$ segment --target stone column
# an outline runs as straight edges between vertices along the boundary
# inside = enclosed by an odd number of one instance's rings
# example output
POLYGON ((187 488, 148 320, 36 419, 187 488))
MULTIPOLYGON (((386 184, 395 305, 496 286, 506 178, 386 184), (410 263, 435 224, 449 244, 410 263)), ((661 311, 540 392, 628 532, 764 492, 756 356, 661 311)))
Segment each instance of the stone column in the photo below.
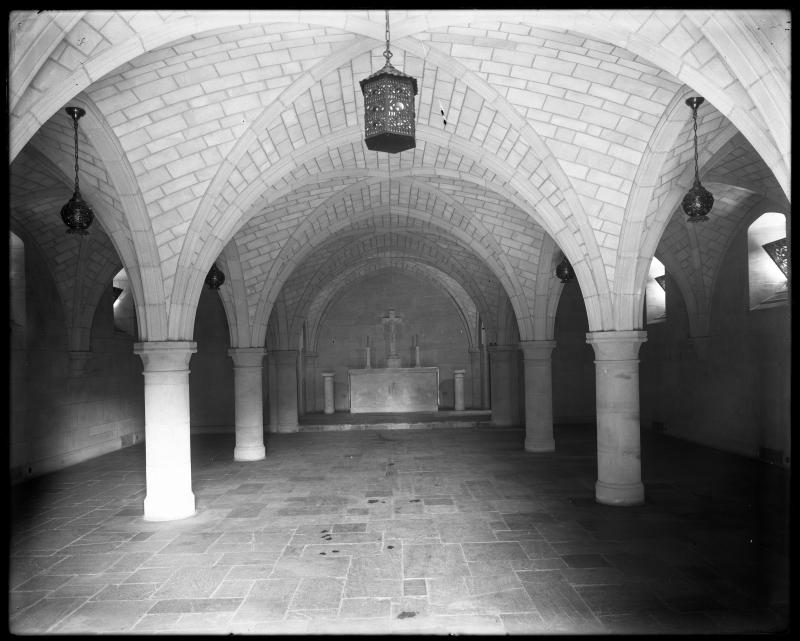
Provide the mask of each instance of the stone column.
POLYGON ((87 365, 92 355, 92 351, 73 350, 68 351, 68 360, 69 374, 71 378, 75 378, 83 376, 86 371, 87 365))
POLYGON ((235 348, 228 351, 234 364, 235 428, 236 442, 234 453, 234 461, 252 461, 265 459, 265 449, 263 435, 262 369, 265 352, 264 348, 235 348))
POLYGON ((273 433, 278 431, 278 405, 277 370, 274 353, 273 351, 268 354, 268 382, 269 418, 268 431, 273 433))
POLYGON ((189 367, 190 356, 196 352, 196 343, 185 341, 138 342, 134 346, 134 352, 140 356, 144 365, 145 437, 146 463, 146 496, 144 500, 144 520, 163 521, 181 519, 195 514, 195 501, 191 486, 189 367))
POLYGON ((517 397, 516 390, 518 383, 516 374, 517 370, 517 353, 519 349, 515 346, 506 345, 489 347, 490 359, 491 383, 491 399, 492 421, 495 426, 507 426, 515 424, 518 413, 514 407, 517 397))
POLYGON ((324 414, 334 414, 334 372, 322 372, 324 388, 324 414))
POLYGON ((271 353, 275 360, 277 419, 277 432, 297 432, 299 427, 298 420, 297 397, 297 350, 276 350, 271 353))
POLYGON ((305 413, 315 412, 317 408, 316 405, 316 363, 318 354, 315 352, 304 352, 305 388, 305 413))
POLYGON ((475 408, 481 408, 481 368, 480 351, 476 349, 469 350, 470 364, 471 400, 470 407, 475 408))
POLYGON ((457 369, 453 371, 454 377, 454 383, 455 411, 462 411, 465 409, 464 396, 464 379, 465 369, 457 369))
POLYGON ((491 407, 490 372, 488 350, 485 344, 481 346, 480 353, 480 368, 481 372, 480 379, 481 383, 480 402, 479 407, 482 409, 487 409, 491 407))
POLYGON ((639 396, 639 365, 638 354, 641 344, 646 341, 646 331, 621 331, 587 332, 587 341, 595 350, 597 425, 598 476, 596 486, 596 499, 599 503, 623 506, 644 503, 644 487, 641 480, 639 396))
POLYGON ((554 340, 520 341, 520 346, 523 352, 524 364, 525 412, 526 433, 524 449, 531 452, 550 452, 556 450, 553 435, 552 402, 552 374, 551 353, 556 344, 554 340))

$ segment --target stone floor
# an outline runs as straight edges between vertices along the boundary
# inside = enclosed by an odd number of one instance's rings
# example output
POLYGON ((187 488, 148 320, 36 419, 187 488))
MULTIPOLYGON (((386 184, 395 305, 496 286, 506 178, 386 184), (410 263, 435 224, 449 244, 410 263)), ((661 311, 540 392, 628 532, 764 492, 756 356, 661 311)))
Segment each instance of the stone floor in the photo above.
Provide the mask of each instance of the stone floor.
POLYGON ((556 426, 557 453, 524 453, 519 429, 364 430, 267 435, 268 457, 260 462, 234 463, 232 435, 193 436, 193 485, 199 514, 183 521, 160 523, 143 521, 144 447, 139 444, 13 488, 9 567, 9 630, 18 634, 117 633, 321 633, 533 634, 538 633, 772 633, 788 628, 788 475, 780 469, 644 431, 642 437, 646 505, 627 508, 602 506, 594 502, 595 442, 593 426, 556 426))

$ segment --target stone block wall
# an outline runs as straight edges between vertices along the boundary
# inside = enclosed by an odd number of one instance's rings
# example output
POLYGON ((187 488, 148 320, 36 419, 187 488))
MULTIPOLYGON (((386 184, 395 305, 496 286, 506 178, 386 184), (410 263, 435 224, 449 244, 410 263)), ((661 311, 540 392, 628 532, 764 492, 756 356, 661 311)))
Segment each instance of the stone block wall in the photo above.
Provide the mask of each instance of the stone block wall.
POLYGON ((724 450, 785 465, 790 464, 790 319, 788 306, 749 311, 749 302, 746 228, 734 240, 722 264, 712 299, 709 336, 698 345, 688 338, 688 322, 686 308, 674 282, 667 278, 667 319, 664 323, 647 327, 649 340, 641 347, 640 384, 642 426, 724 450))
POLYGON ((67 346, 67 334, 57 292, 35 252, 26 247, 25 290, 26 315, 24 324, 12 327, 10 362, 9 471, 11 483, 44 474, 140 442, 144 437, 143 379, 141 360, 132 353, 133 338, 113 328, 113 297, 110 285, 101 298, 93 320, 91 350, 87 358, 71 359, 67 346))
MULTIPOLYGON (((376 368, 385 367, 386 356, 382 320, 391 308, 402 320, 397 341, 397 351, 401 358, 401 367, 413 367, 412 337, 416 335, 420 346, 420 366, 439 366, 440 409, 454 407, 453 369, 466 369, 465 386, 465 407, 475 407, 480 400, 472 401, 468 331, 454 304, 445 293, 429 283, 405 274, 386 271, 360 281, 341 293, 338 299, 328 309, 320 325, 316 347, 318 355, 315 376, 320 379, 323 371, 335 372, 334 383, 335 409, 345 411, 349 409, 348 369, 364 367, 366 339, 369 335, 372 348, 371 365, 376 368)), ((323 411, 321 384, 315 387, 314 410, 323 411)))

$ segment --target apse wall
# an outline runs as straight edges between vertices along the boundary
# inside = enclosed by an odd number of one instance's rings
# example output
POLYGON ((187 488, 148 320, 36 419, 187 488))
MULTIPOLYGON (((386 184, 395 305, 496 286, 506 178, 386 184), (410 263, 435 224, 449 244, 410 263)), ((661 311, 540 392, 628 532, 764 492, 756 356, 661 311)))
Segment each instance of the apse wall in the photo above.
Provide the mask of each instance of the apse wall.
POLYGON ((213 432, 228 432, 233 434, 235 430, 233 363, 228 353, 230 345, 226 315, 218 292, 204 287, 201 293, 195 318, 193 339, 197 344, 197 351, 192 355, 189 365, 190 424, 192 433, 213 432))
POLYGON ((133 338, 113 328, 113 298, 111 283, 100 299, 91 330, 91 352, 83 367, 71 374, 64 317, 57 292, 45 267, 33 248, 25 245, 25 323, 12 328, 10 363, 10 396, 11 400, 9 446, 10 479, 12 483, 60 469, 141 441, 144 437, 143 377, 141 360, 133 352, 133 338))
POLYGON ((694 347, 688 337, 688 323, 685 305, 673 281, 667 276, 667 322, 647 327, 648 339, 640 351, 640 390, 643 427, 661 430, 668 434, 750 457, 758 457, 776 464, 790 465, 790 364, 789 357, 790 321, 788 305, 749 311, 747 236, 746 227, 736 236, 723 261, 713 294, 710 311, 710 329, 706 347, 694 347))
POLYGON ((454 407, 453 369, 466 369, 464 384, 466 407, 473 407, 471 371, 467 330, 452 299, 443 291, 429 282, 398 272, 385 271, 359 281, 341 292, 325 312, 319 327, 316 345, 317 356, 314 374, 316 381, 314 398, 308 401, 316 412, 325 409, 322 393, 321 372, 334 371, 335 411, 349 411, 348 369, 364 367, 366 338, 370 337, 372 351, 371 364, 375 369, 385 367, 386 353, 382 321, 391 308, 402 319, 397 340, 397 352, 402 357, 401 367, 412 367, 412 337, 416 335, 420 348, 420 366, 439 366, 440 382, 440 408, 454 407))

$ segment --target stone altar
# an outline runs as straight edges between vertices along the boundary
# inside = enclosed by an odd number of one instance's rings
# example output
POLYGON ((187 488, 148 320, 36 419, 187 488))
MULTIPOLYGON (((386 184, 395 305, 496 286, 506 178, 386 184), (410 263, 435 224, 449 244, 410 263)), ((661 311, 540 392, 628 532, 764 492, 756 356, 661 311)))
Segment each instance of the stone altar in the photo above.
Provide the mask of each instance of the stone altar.
POLYGON ((350 413, 385 412, 407 412, 438 411, 439 393, 439 367, 415 367, 411 368, 356 369, 349 370, 350 395, 350 413))

